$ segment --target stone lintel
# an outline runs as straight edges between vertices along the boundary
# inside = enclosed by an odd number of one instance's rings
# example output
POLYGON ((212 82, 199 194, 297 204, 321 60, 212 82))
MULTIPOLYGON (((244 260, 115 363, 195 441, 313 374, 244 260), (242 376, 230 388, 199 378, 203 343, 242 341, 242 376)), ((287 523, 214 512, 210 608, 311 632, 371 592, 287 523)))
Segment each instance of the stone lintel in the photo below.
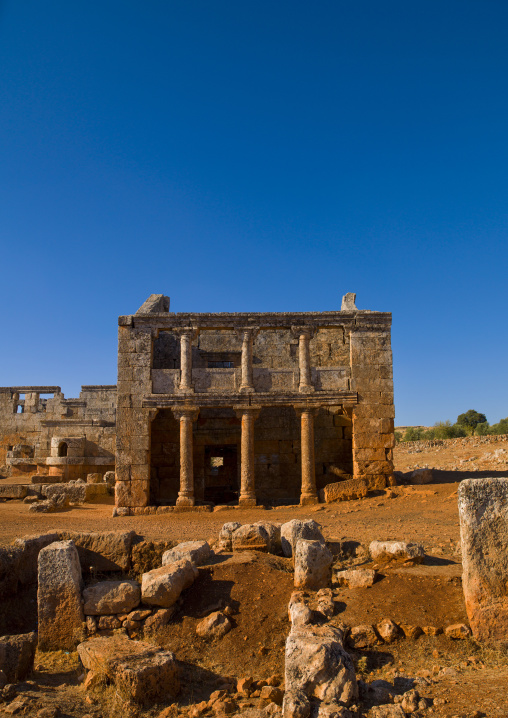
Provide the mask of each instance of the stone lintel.
MULTIPOLYGON (((253 395, 245 395, 240 393, 223 395, 216 395, 201 393, 187 396, 157 394, 145 395, 142 404, 143 408, 175 408, 188 405, 198 408, 230 408, 234 406, 235 409, 247 408, 252 405, 246 400, 253 395)), ((346 391, 342 392, 314 392, 306 399, 297 394, 255 393, 255 404, 260 407, 269 406, 303 406, 311 408, 318 408, 331 406, 335 407, 353 406, 358 403, 358 394, 354 391, 346 391)))
POLYGON ((314 328, 343 327, 354 329, 360 327, 369 327, 373 330, 378 330, 382 327, 390 328, 392 317, 391 313, 366 311, 346 312, 337 311, 333 312, 270 313, 190 313, 125 316, 119 318, 119 326, 132 326, 135 319, 135 326, 147 326, 159 329, 174 330, 191 326, 195 326, 201 329, 246 329, 259 327, 260 330, 283 328, 290 328, 294 326, 314 328))

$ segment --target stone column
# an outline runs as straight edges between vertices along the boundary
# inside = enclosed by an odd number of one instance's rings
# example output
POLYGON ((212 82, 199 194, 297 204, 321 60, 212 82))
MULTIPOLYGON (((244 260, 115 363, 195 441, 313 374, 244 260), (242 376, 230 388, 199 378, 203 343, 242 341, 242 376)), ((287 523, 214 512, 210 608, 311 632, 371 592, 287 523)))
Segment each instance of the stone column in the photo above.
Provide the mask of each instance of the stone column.
POLYGON ((241 337, 242 341, 241 372, 241 381, 240 392, 245 393, 250 393, 255 391, 253 383, 253 341, 259 328, 258 327, 239 328, 236 333, 241 337))
POLYGON ((186 393, 193 393, 194 391, 192 383, 192 340, 196 335, 196 331, 192 328, 184 328, 178 331, 180 336, 181 360, 181 373, 179 391, 186 393))
POLYGON ((315 410, 310 408, 304 408, 299 410, 301 421, 301 469, 302 473, 301 484, 301 492, 300 505, 306 505, 318 503, 318 496, 316 488, 315 471, 314 438, 314 418, 315 410))
POLYGON ((292 327, 292 335, 298 337, 299 345, 298 351, 299 357, 299 392, 304 393, 314 392, 314 388, 312 384, 311 377, 310 348, 310 340, 313 334, 313 327, 292 327))
POLYGON ((244 407, 237 409, 236 413, 241 419, 241 486, 239 500, 239 505, 250 506, 256 506, 255 481, 254 439, 254 423, 259 414, 260 409, 257 407, 244 407))
POLYGON ((193 506, 195 502, 194 495, 193 451, 193 423, 197 418, 200 409, 193 407, 180 407, 172 410, 175 417, 180 422, 180 489, 176 504, 182 506, 193 506))

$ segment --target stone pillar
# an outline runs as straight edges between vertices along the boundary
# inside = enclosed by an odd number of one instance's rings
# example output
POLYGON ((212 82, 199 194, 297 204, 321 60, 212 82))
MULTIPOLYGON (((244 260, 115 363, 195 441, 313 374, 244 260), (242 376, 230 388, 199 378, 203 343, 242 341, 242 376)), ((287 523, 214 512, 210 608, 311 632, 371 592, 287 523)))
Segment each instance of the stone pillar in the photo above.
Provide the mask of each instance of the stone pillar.
POLYGON ((314 392, 314 388, 312 384, 311 377, 310 346, 310 340, 313 334, 313 327, 292 327, 292 332, 293 336, 298 337, 299 347, 298 346, 299 362, 299 392, 304 393, 314 392))
POLYGON ((193 393, 194 389, 192 383, 192 340, 196 335, 196 331, 192 328, 184 328, 178 331, 180 337, 181 363, 181 370, 179 390, 185 393, 193 393))
POLYGON ((240 392, 245 393, 250 393, 255 391, 253 381, 253 342, 259 328, 258 327, 239 328, 236 333, 241 337, 242 341, 241 372, 241 379, 240 392))
POLYGON ((197 418, 200 409, 193 407, 183 407, 172 410, 175 417, 180 423, 180 489, 176 503, 177 505, 186 506, 193 506, 195 502, 194 494, 193 453, 193 423, 197 418))
POLYGON ((318 496, 316 488, 315 471, 314 440, 314 418, 315 410, 310 408, 299 409, 301 421, 301 469, 302 473, 301 484, 301 492, 300 505, 308 505, 318 503, 318 496))
POLYGON ((236 410, 237 415, 241 420, 241 486, 239 500, 239 505, 250 506, 256 506, 255 481, 254 440, 254 423, 259 414, 260 408, 256 407, 243 407, 236 410))
POLYGON ((38 554, 38 644, 39 650, 46 651, 65 650, 72 651, 83 639, 83 625, 84 617, 81 599, 81 568, 77 549, 72 541, 57 541, 43 548, 38 554))

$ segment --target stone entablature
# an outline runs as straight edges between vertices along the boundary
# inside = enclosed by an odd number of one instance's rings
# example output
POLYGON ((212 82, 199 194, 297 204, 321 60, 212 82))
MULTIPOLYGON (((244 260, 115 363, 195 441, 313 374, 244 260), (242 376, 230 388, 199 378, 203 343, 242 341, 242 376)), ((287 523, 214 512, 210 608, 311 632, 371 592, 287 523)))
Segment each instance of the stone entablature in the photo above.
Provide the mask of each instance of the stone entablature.
POLYGON ((390 314, 356 310, 353 295, 345 295, 342 311, 310 313, 169 313, 169 298, 153 294, 135 314, 119 317, 117 465, 117 507, 128 509, 172 501, 184 506, 206 499, 207 482, 213 474, 205 463, 210 452, 233 466, 228 478, 241 503, 256 503, 260 477, 265 496, 270 493, 270 475, 274 495, 285 487, 289 494, 296 489, 296 470, 300 475, 300 497, 303 504, 317 501, 316 470, 325 476, 329 470, 367 478, 372 488, 385 486, 393 474, 393 397, 390 314), (237 452, 241 455, 239 467, 233 462, 237 452), (269 443, 272 453, 265 453, 269 443))

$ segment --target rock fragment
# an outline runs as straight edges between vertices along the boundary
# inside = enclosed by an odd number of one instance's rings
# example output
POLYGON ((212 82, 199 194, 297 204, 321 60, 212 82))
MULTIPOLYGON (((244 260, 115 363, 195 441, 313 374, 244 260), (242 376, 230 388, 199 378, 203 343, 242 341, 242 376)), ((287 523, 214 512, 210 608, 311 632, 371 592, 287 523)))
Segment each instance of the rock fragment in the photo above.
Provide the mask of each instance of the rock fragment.
POLYGON ((326 587, 330 579, 330 573, 333 557, 331 553, 324 543, 318 540, 313 540, 299 539, 296 545, 295 556, 295 570, 294 579, 295 587, 316 590, 326 587))
POLYGON ((304 521, 299 519, 294 519, 281 525, 281 544, 283 555, 287 557, 292 557, 296 548, 296 544, 299 539, 314 540, 325 542, 318 524, 312 520, 308 520, 304 521))
POLYGON ((182 591, 190 586, 198 575, 198 569, 189 561, 184 559, 143 574, 141 587, 142 599, 145 604, 168 608, 176 602, 182 591))
POLYGON ((104 615, 125 613, 131 611, 139 605, 141 597, 141 589, 138 582, 131 580, 123 581, 105 581, 89 586, 83 591, 84 609, 85 615, 104 615))

